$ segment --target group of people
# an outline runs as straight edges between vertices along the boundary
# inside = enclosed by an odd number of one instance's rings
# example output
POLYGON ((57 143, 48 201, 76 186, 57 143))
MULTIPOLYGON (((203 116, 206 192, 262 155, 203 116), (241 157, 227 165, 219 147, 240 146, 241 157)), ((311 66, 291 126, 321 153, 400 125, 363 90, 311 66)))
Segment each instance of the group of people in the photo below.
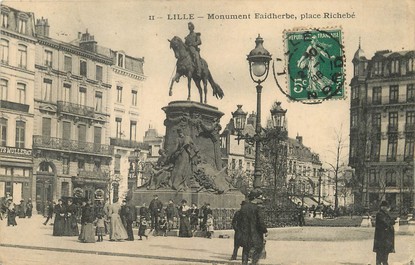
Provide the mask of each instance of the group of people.
POLYGON ((20 204, 16 205, 13 201, 12 197, 8 195, 8 196, 5 197, 1 199, 0 206, 0 220, 3 220, 7 215, 7 226, 17 226, 16 217, 23 218, 27 218, 25 217, 31 218, 32 216, 33 205, 31 199, 28 199, 27 203, 23 200, 20 201, 20 204))

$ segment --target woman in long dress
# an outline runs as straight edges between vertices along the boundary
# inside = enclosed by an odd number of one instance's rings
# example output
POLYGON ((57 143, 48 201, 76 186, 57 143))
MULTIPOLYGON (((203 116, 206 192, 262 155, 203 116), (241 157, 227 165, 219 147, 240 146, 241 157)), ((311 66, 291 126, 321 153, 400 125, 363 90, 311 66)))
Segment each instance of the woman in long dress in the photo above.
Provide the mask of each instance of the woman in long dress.
POLYGON ((192 234, 190 224, 190 208, 191 207, 187 206, 187 202, 186 200, 182 200, 182 204, 179 209, 180 224, 179 227, 179 237, 192 237, 192 234))
POLYGON ((64 235, 65 223, 65 209, 62 203, 63 203, 61 199, 59 199, 57 204, 54 209, 55 215, 55 217, 53 229, 53 236, 62 236, 64 235))
POLYGON ((77 221, 77 209, 76 205, 73 204, 73 200, 72 199, 68 199, 65 216, 65 230, 64 235, 67 236, 78 236, 79 234, 78 226, 77 221))
POLYGON ((123 225, 120 217, 120 213, 121 207, 120 203, 117 202, 108 206, 108 214, 110 218, 110 241, 115 241, 124 240, 128 238, 127 232, 126 231, 123 225))
POLYGON ((15 205, 12 201, 11 199, 8 200, 7 217, 7 226, 15 226, 17 225, 16 220, 16 209, 15 205))
POLYGON ((95 232, 94 228, 93 223, 95 219, 94 212, 93 208, 85 201, 83 201, 82 204, 82 211, 81 222, 82 226, 81 229, 81 233, 79 237, 79 240, 84 243, 95 243, 95 232))

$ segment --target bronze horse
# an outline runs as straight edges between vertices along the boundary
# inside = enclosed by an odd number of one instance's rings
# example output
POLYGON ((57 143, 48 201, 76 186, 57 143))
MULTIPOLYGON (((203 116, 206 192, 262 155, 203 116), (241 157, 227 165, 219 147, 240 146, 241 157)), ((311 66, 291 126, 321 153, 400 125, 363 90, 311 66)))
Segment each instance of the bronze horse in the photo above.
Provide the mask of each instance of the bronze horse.
POLYGON ((170 41, 170 47, 174 52, 177 59, 175 76, 172 78, 169 91, 169 96, 172 96, 172 89, 174 81, 179 82, 180 76, 186 76, 188 80, 188 96, 187 100, 191 100, 191 80, 193 80, 197 87, 199 91, 200 97, 200 103, 207 103, 207 81, 209 81, 213 91, 213 96, 216 96, 218 98, 223 98, 224 94, 222 90, 219 85, 215 83, 209 70, 207 63, 204 59, 200 58, 202 67, 200 77, 196 75, 196 68, 191 56, 186 46, 180 38, 175 35, 170 41), (203 102, 203 94, 201 85, 200 81, 203 81, 204 91, 205 98, 203 102))

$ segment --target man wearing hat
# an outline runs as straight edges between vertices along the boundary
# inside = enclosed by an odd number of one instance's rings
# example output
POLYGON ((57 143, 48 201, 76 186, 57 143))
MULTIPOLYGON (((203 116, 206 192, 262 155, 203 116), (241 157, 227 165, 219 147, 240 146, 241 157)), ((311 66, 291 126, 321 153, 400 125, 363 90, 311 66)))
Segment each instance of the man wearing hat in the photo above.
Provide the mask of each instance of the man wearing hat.
MULTIPOLYGON (((240 221, 241 223, 240 216, 240 210, 239 210, 235 212, 235 213, 232 220, 232 226, 235 232, 234 235, 234 248, 231 260, 236 260, 238 250, 241 245, 241 239, 242 235, 239 227, 240 221)), ((242 201, 241 204, 241 208, 246 202, 246 201, 242 201)))
POLYGON ((389 213, 390 208, 387 201, 382 201, 380 205, 380 210, 376 216, 376 225, 374 239, 374 244, 373 251, 376 252, 376 265, 388 265, 388 257, 389 253, 395 253, 394 244, 394 228, 395 220, 391 217, 389 213))
POLYGON ((267 230, 260 205, 263 201, 262 191, 259 189, 254 189, 249 193, 248 197, 249 201, 242 205, 240 212, 240 221, 238 225, 238 228, 241 234, 241 240, 240 244, 243 248, 242 257, 242 264, 248 264, 248 259, 250 250, 253 249, 254 251, 252 255, 252 265, 257 264, 262 252, 264 248, 264 236, 267 232, 267 230))
POLYGON ((190 21, 188 24, 189 33, 185 38, 185 44, 186 44, 194 62, 195 62, 196 74, 199 78, 201 75, 201 68, 202 68, 200 60, 200 56, 199 52, 200 50, 198 46, 201 45, 201 40, 200 35, 202 34, 194 32, 194 28, 195 28, 194 24, 190 21))
POLYGON ((158 200, 158 196, 159 195, 155 194, 153 199, 150 203, 149 208, 151 216, 151 225, 152 229, 154 229, 156 233, 155 234, 156 236, 159 229, 158 225, 159 221, 159 216, 163 207, 162 201, 158 200))

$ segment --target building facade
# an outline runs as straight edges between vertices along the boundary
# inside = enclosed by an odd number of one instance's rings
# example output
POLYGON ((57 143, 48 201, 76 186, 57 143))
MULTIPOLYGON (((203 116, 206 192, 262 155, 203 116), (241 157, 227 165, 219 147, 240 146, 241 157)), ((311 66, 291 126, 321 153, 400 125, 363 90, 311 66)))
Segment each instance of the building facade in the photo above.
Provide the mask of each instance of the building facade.
POLYGON ((108 193, 109 169, 113 153, 109 140, 110 131, 109 124, 109 111, 108 104, 110 95, 111 83, 110 76, 111 72, 112 58, 97 53, 97 43, 89 33, 82 34, 78 45, 63 42, 50 38, 48 21, 42 18, 37 20, 36 27, 38 42, 36 47, 34 103, 35 113, 35 120, 33 128, 34 180, 36 184, 35 194, 37 210, 42 211, 47 200, 56 200, 62 197, 83 197, 92 201, 103 200, 108 193))
POLYGON ((33 166, 32 155, 32 129, 34 120, 34 105, 33 98, 35 87, 35 70, 34 66, 36 41, 35 32, 34 13, 24 12, 1 5, 0 30, 1 30, 0 65, 1 70, 0 77, 0 198, 10 194, 16 204, 21 200, 27 200, 34 197, 31 191, 34 184, 32 181, 32 170, 33 166))
POLYGON ((356 181, 354 190, 356 202, 367 208, 376 208, 381 200, 387 200, 396 211, 407 211, 414 207, 414 168, 415 118, 415 90, 414 85, 415 69, 415 51, 405 51, 393 52, 388 50, 376 52, 371 59, 367 59, 360 45, 353 58, 354 75, 351 81, 350 130, 350 142, 349 165, 355 169, 356 181))

